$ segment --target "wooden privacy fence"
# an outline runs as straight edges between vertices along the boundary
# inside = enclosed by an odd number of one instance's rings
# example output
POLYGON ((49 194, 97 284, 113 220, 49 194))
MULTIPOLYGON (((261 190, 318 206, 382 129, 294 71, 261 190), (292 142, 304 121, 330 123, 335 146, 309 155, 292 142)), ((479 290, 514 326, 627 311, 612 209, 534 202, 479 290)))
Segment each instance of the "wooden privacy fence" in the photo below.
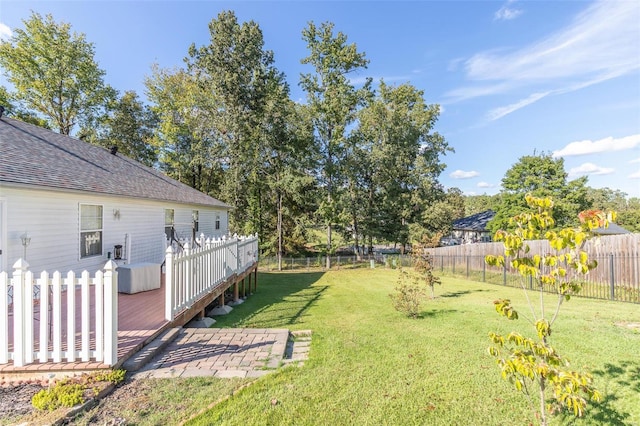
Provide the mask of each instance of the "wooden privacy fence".
POLYGON ((98 271, 93 278, 86 270, 78 277, 71 271, 65 276, 55 271, 51 277, 45 270, 38 278, 28 269, 29 265, 24 259, 19 259, 13 266, 14 270, 10 278, 7 272, 0 272, 0 365, 13 361, 14 366, 21 367, 37 360, 41 363, 52 362, 96 361, 111 366, 117 363, 117 266, 112 260, 106 263, 104 272, 98 271), (93 305, 95 314, 91 315, 93 305))
POLYGON ((234 275, 239 275, 252 265, 258 260, 258 236, 244 237, 233 236, 229 240, 225 237, 218 239, 205 239, 201 236, 198 247, 192 248, 190 244, 186 243, 182 251, 175 253, 173 247, 169 246, 166 251, 165 268, 166 289, 165 319, 169 321, 173 320, 177 314, 189 308, 206 294, 214 291, 226 282, 234 275))
MULTIPOLYGON (((568 277, 579 279, 582 285, 580 296, 630 302, 640 303, 640 234, 625 234, 627 235, 605 236, 591 240, 583 248, 591 258, 598 262, 598 267, 585 276, 575 276, 571 270, 568 277)), ((521 286, 520 276, 508 264, 504 268, 487 266, 484 260, 484 256, 503 254, 503 243, 481 243, 474 244, 426 249, 433 257, 433 267, 437 271, 479 281, 517 287, 521 286)), ((532 253, 543 253, 551 250, 547 240, 528 241, 532 253)), ((524 284, 532 287, 531 281, 524 284)))

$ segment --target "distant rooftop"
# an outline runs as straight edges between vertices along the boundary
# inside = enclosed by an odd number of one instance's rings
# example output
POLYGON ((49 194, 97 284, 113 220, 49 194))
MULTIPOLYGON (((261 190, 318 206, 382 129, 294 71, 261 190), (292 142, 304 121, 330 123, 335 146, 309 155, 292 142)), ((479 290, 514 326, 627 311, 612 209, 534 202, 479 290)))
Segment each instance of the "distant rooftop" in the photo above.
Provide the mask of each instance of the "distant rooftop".
POLYGON ((599 235, 613 235, 626 234, 630 234, 631 232, 624 228, 614 223, 610 223, 608 227, 606 228, 602 228, 602 227, 594 229, 592 233, 599 235))
POLYGON ((495 216, 495 212, 491 210, 487 210, 464 218, 458 219, 453 222, 453 230, 476 231, 486 231, 486 227, 488 222, 495 216))

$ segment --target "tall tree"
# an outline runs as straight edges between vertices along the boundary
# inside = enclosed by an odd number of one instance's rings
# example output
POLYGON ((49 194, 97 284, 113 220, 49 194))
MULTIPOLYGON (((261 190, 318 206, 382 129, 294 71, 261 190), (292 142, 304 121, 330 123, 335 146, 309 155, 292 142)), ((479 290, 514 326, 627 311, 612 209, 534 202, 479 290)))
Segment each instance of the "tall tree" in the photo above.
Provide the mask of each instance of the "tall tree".
POLYGON ((262 126, 270 78, 278 73, 273 65, 273 52, 264 49, 264 41, 262 31, 254 21, 239 23, 233 11, 224 11, 209 23, 210 44, 197 48, 193 44, 189 50, 188 64, 190 73, 194 76, 202 90, 211 99, 205 105, 198 104, 198 108, 206 110, 209 117, 208 132, 216 142, 213 147, 218 150, 217 159, 223 161, 225 169, 221 198, 236 207, 232 214, 232 225, 235 229, 246 232, 259 232, 262 201, 260 188, 263 183, 258 170, 261 161, 259 148, 262 136, 262 126))
MULTIPOLYGON (((409 224, 421 220, 422 211, 435 199, 440 188, 437 179, 444 167, 439 157, 450 150, 444 138, 433 130, 439 111, 439 105, 428 105, 424 100, 424 93, 409 84, 403 84, 396 87, 386 85, 383 80, 379 86, 378 94, 359 113, 359 126, 355 132, 360 146, 354 153, 354 165, 364 159, 364 167, 355 167, 361 173, 360 184, 365 187, 368 217, 363 220, 369 239, 377 238, 400 243, 404 247, 409 241, 409 224)), ((359 205, 360 200, 352 200, 359 205)))
POLYGON ((105 72, 99 68, 94 59, 94 45, 86 41, 84 34, 72 33, 70 24, 55 22, 51 15, 42 16, 33 12, 29 19, 24 20, 25 29, 16 29, 12 37, 5 41, 0 41, 0 64, 4 69, 7 79, 15 87, 15 98, 24 104, 25 109, 39 113, 55 128, 62 134, 70 134, 75 125, 80 124, 97 114, 99 109, 105 106, 114 93, 113 89, 105 85, 103 79, 105 72))
POLYGON ((24 109, 19 106, 17 106, 13 100, 14 96, 4 86, 0 86, 0 104, 4 109, 3 115, 10 116, 13 118, 45 128, 50 129, 48 122, 35 114, 24 109))
POLYGON ((264 229, 264 236, 275 235, 275 239, 271 244, 278 258, 278 268, 282 269, 282 260, 285 253, 303 248, 308 210, 312 208, 312 197, 315 193, 315 180, 310 172, 315 169, 315 156, 313 152, 313 144, 312 131, 305 106, 296 104, 289 99, 288 87, 283 83, 275 82, 270 88, 265 117, 264 137, 261 147, 263 161, 262 178, 265 184, 265 191, 273 195, 267 198, 275 202, 275 207, 268 210, 275 213, 275 229, 271 228, 264 229))
POLYGON ((167 175, 203 192, 217 196, 215 190, 219 187, 222 164, 218 161, 213 161, 211 157, 212 146, 217 139, 210 129, 211 118, 208 113, 210 109, 201 106, 211 101, 198 84, 196 78, 183 69, 168 70, 153 66, 152 75, 146 78, 147 95, 153 104, 152 109, 159 119, 154 142, 158 149, 160 167, 167 175))
POLYGON ((633 232, 640 232, 640 198, 627 198, 627 194, 623 191, 612 189, 606 187, 604 188, 589 188, 588 192, 592 209, 599 210, 612 210, 617 212, 617 216, 616 223, 622 226, 626 229, 633 232))
POLYGON ((158 158, 153 141, 155 130, 158 124, 158 118, 149 106, 143 104, 134 91, 128 91, 117 99, 102 118, 98 122, 94 129, 85 129, 86 133, 95 129, 97 134, 93 143, 109 148, 116 147, 118 152, 151 167, 155 165, 158 158))
MULTIPOLYGON (((313 66, 314 73, 301 74, 300 85, 307 94, 307 99, 311 114, 318 152, 320 153, 320 174, 321 184, 324 189, 324 199, 320 207, 320 215, 326 226, 327 232, 327 253, 332 254, 332 230, 338 216, 337 198, 346 142, 346 130, 355 120, 358 107, 362 105, 370 89, 371 80, 369 78, 361 89, 356 89, 350 79, 350 74, 367 67, 368 63, 364 53, 358 52, 356 44, 347 44, 347 36, 340 32, 334 34, 334 24, 326 22, 318 27, 311 21, 301 34, 310 54, 300 62, 313 66)), ((327 269, 331 266, 330 256, 327 256, 327 269)))
POLYGON ((464 196, 464 204, 465 212, 464 216, 469 216, 489 210, 495 210, 495 206, 499 203, 500 194, 492 195, 482 194, 484 195, 470 195, 464 196))
POLYGON ((526 211, 527 207, 524 201, 524 195, 529 194, 538 198, 549 197, 554 199, 554 221, 559 228, 577 224, 577 213, 589 207, 588 191, 586 186, 587 176, 568 181, 568 175, 564 169, 564 160, 560 158, 554 158, 547 153, 522 156, 506 173, 502 181, 502 190, 500 194, 500 201, 496 208, 496 216, 487 224, 492 233, 500 229, 509 229, 509 218, 526 211))

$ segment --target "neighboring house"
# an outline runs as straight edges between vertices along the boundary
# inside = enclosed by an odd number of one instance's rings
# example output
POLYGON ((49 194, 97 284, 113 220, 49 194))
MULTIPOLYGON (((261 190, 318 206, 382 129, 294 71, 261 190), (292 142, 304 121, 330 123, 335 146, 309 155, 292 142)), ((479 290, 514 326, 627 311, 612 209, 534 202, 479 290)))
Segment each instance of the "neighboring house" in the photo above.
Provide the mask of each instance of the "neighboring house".
POLYGON ((592 232, 597 235, 612 235, 631 234, 631 232, 624 228, 614 223, 610 223, 607 228, 602 228, 602 227, 594 229, 592 232))
POLYGON ((455 241, 459 244, 464 244, 480 242, 490 242, 492 239, 491 234, 487 227, 488 222, 495 216, 495 212, 491 210, 487 210, 464 218, 458 219, 453 222, 452 228, 453 228, 451 240, 455 241))
POLYGON ((208 237, 219 237, 228 233, 228 214, 230 206, 116 152, 7 117, 0 117, 0 271, 10 271, 14 263, 25 255, 32 271, 94 271, 102 269, 108 258, 123 258, 116 263, 154 262, 163 263, 168 236, 190 239, 194 235, 203 234, 208 237))

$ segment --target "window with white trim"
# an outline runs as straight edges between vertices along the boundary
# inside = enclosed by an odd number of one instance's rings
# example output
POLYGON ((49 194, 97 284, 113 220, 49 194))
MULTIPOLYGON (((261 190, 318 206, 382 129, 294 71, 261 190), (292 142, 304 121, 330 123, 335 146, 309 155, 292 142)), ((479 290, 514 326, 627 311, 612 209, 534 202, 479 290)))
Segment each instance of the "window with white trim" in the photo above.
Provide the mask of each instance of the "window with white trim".
POLYGON ((80 204, 80 258, 84 258, 102 255, 103 237, 103 206, 99 205, 80 204))
POLYGON ((220 215, 218 214, 216 215, 215 224, 215 230, 220 230, 220 215))

